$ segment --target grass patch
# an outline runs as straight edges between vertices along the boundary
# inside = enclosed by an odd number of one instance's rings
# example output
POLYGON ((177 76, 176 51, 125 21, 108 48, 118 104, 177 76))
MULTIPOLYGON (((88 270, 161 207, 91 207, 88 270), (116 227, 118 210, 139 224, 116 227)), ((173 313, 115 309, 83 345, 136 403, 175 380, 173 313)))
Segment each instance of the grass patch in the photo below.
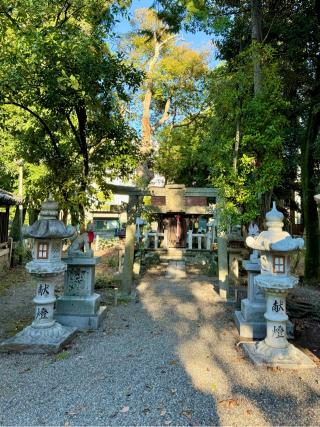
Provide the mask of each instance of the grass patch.
POLYGON ((61 352, 55 356, 55 360, 58 361, 62 361, 68 359, 71 355, 69 351, 63 351, 61 352))

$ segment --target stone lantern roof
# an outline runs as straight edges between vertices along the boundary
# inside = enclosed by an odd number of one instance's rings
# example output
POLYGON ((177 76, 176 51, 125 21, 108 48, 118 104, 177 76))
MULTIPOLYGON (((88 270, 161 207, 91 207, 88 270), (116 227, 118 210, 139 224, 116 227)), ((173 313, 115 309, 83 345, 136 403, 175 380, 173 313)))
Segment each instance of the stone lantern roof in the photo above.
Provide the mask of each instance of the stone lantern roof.
POLYGON ((40 239, 48 238, 51 239, 62 239, 72 237, 75 233, 75 228, 72 226, 66 226, 62 221, 58 220, 58 203, 56 202, 49 195, 49 199, 45 201, 42 205, 41 211, 38 219, 33 225, 29 226, 23 228, 23 235, 26 237, 40 239))
POLYGON ((275 202, 273 202, 273 209, 266 214, 266 224, 269 230, 261 232, 258 237, 253 237, 249 236, 246 240, 246 244, 251 248, 261 251, 271 251, 288 252, 303 248, 304 244, 304 240, 301 238, 294 238, 287 232, 283 230, 283 214, 277 210, 275 202))

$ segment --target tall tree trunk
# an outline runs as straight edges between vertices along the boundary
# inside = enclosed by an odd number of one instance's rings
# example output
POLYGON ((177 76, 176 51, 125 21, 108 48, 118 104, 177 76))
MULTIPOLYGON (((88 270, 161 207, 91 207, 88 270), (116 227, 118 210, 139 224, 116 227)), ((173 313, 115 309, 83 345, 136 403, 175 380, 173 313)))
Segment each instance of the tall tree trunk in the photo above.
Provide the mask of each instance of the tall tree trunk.
POLYGON ((234 149, 233 160, 233 168, 236 175, 237 173, 238 167, 238 158, 240 142, 240 121, 239 117, 237 117, 236 122, 236 132, 234 149))
POLYGON ((152 57, 148 64, 146 86, 146 91, 144 96, 143 105, 143 109, 141 126, 142 130, 141 153, 145 155, 151 151, 152 147, 152 130, 150 118, 150 111, 152 96, 153 77, 152 75, 155 66, 160 56, 161 48, 161 43, 157 39, 156 32, 154 35, 154 52, 152 57))
POLYGON ((260 43, 262 43, 262 13, 261 0, 251 0, 251 7, 252 29, 253 56, 254 85, 254 90, 255 96, 261 91, 262 85, 262 73, 261 68, 260 47, 260 43))
MULTIPOLYGON (((14 238, 13 239, 13 241, 18 242, 20 237, 20 219, 19 206, 16 206, 14 217, 11 226, 10 233, 10 237, 14 238)), ((26 211, 26 209, 23 209, 23 224, 24 222, 26 211)))
POLYGON ((37 221, 40 211, 39 209, 36 209, 32 207, 31 206, 28 210, 29 218, 29 225, 31 225, 36 221, 37 221))
POLYGON ((64 208, 62 212, 62 220, 65 225, 67 224, 68 216, 68 208, 64 208))
MULTIPOLYGON (((160 42, 156 32, 154 32, 154 50, 153 55, 147 66, 147 72, 146 89, 143 101, 143 107, 141 125, 142 137, 140 151, 143 156, 143 160, 138 169, 138 175, 141 177, 145 184, 150 182, 153 177, 153 173, 150 169, 147 157, 152 151, 152 134, 155 128, 151 125, 150 114, 152 98, 153 74, 154 69, 160 57, 161 51, 164 45, 177 36, 173 35, 170 35, 160 42)), ((162 124, 167 120, 169 116, 170 100, 167 100, 162 118, 159 121, 158 125, 162 124)))
POLYGON ((143 102, 143 111, 141 123, 142 134, 142 138, 140 151, 144 155, 148 154, 152 148, 152 132, 150 118, 150 109, 152 96, 152 92, 151 88, 153 83, 150 81, 147 83, 147 87, 143 102))
MULTIPOLYGON (((301 168, 302 176, 302 196, 304 216, 304 221, 306 241, 305 270, 305 280, 312 282, 318 281, 320 278, 320 240, 319 223, 316 203, 314 199, 318 183, 314 180, 314 172, 316 168, 315 154, 316 148, 316 140, 319 135, 320 127, 320 73, 317 71, 316 84, 314 95, 313 104, 310 110, 308 123, 306 133, 302 147, 302 164, 301 168)), ((317 70, 320 71, 320 66, 317 70)))
POLYGON ((79 135, 78 142, 80 150, 82 157, 82 176, 80 179, 80 189, 82 196, 79 202, 79 213, 80 231, 81 233, 85 231, 85 206, 84 202, 87 189, 89 174, 90 165, 89 162, 89 154, 87 142, 86 137, 86 130, 87 116, 86 109, 85 105, 82 103, 76 108, 76 112, 78 121, 79 135))
MULTIPOLYGON (((261 55, 260 48, 261 50, 262 36, 262 9, 261 0, 251 0, 251 9, 252 31, 252 47, 253 72, 254 94, 256 96, 261 92, 262 88, 262 76, 261 55)), ((266 193, 262 195, 260 206, 260 210, 261 220, 263 220, 267 211, 269 210, 272 196, 273 190, 271 190, 266 193)), ((259 157, 257 160, 259 161, 259 157)))
POLYGON ((19 214, 19 206, 16 206, 13 220, 11 226, 10 233, 10 237, 12 237, 15 242, 19 241, 20 233, 19 214))
MULTIPOLYGON (((320 239, 319 222, 316 203, 314 199, 318 183, 313 176, 316 169, 316 156, 317 146, 316 141, 319 136, 320 128, 320 54, 316 59, 316 70, 313 89, 311 95, 311 102, 306 132, 302 145, 302 163, 301 167, 302 185, 302 195, 306 243, 305 268, 304 277, 307 282, 319 282, 320 276, 320 239)), ((317 19, 320 31, 320 0, 316 0, 314 6, 315 15, 317 19)))

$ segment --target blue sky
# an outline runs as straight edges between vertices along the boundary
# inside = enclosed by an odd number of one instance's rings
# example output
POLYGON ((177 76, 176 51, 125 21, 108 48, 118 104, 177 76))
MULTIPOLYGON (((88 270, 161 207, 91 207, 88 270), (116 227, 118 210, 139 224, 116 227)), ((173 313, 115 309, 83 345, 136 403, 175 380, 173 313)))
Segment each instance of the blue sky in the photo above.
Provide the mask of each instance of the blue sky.
MULTIPOLYGON (((195 34, 183 31, 181 35, 182 35, 183 41, 187 43, 190 43, 192 48, 196 50, 201 50, 207 48, 212 52, 212 56, 214 55, 214 51, 213 47, 211 43, 211 38, 206 34, 202 32, 198 32, 195 34)), ((134 15, 134 11, 139 8, 147 8, 151 6, 154 0, 133 0, 131 5, 129 14, 132 16, 134 15)), ((122 18, 115 28, 115 32, 119 34, 124 33, 130 31, 130 27, 129 20, 122 18)), ((212 57, 209 64, 215 65, 216 61, 212 57)))

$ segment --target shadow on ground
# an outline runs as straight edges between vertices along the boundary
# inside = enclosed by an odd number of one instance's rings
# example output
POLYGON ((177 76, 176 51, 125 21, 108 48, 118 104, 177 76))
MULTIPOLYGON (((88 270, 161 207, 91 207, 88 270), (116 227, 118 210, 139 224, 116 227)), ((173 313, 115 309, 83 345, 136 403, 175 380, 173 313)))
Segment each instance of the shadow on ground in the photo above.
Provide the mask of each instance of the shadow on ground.
POLYGON ((193 277, 193 279, 174 283, 161 280, 153 282, 147 279, 140 284, 139 289, 143 306, 155 321, 161 321, 169 333, 174 333, 176 338, 176 352, 181 363, 196 389, 213 397, 220 422, 224 425, 306 425, 319 424, 320 418, 319 391, 319 370, 311 371, 284 371, 275 369, 257 368, 247 361, 237 344, 238 338, 232 319, 233 311, 220 298, 206 278, 193 277))

